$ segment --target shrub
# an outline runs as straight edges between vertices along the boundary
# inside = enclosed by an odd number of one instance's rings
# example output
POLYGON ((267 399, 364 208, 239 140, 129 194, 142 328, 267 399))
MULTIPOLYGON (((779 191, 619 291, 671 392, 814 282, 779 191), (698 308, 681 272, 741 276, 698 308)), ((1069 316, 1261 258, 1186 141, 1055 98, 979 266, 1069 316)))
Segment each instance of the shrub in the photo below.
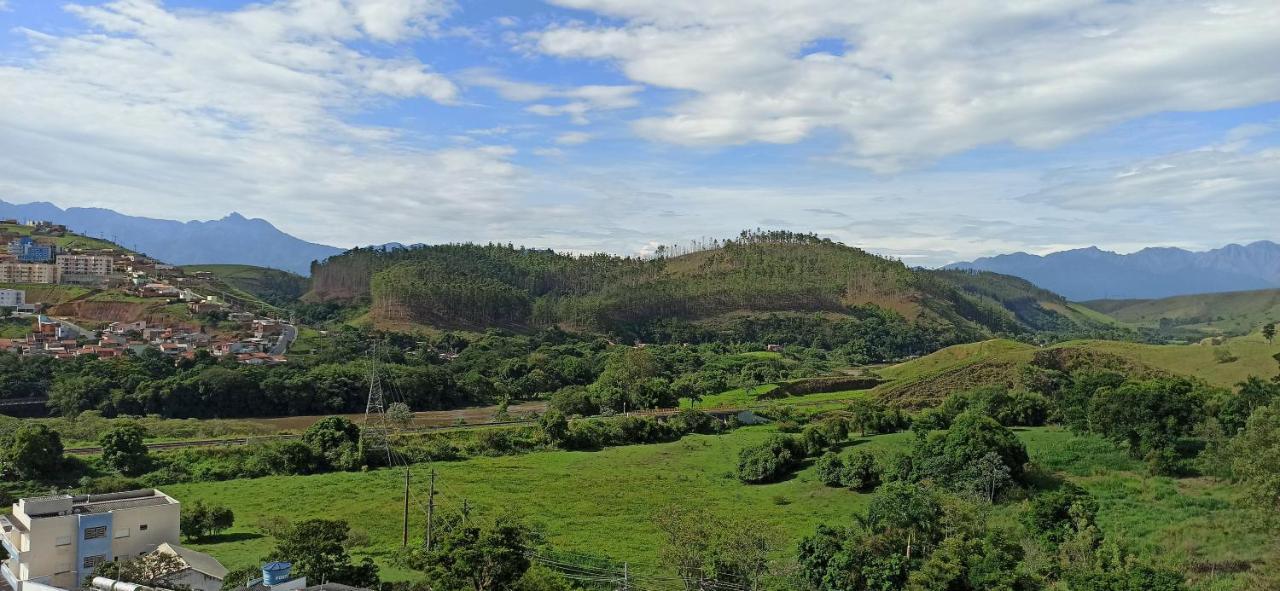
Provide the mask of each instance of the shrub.
POLYGON ((569 426, 568 421, 564 413, 553 408, 539 417, 538 422, 543 438, 549 443, 553 445, 561 445, 567 438, 569 434, 569 426))
POLYGON ((803 444, 805 457, 810 457, 819 455, 828 447, 832 444, 825 430, 816 424, 810 424, 803 429, 801 435, 800 440, 803 444))
MULTIPOLYGON (((1028 457, 1024 444, 1008 429, 1002 426, 990 417, 971 412, 967 412, 958 416, 949 430, 932 432, 926 437, 917 441, 913 454, 919 461, 913 476, 917 479, 933 479, 956 490, 977 490, 981 488, 975 484, 990 476, 979 472, 985 457, 993 452, 1008 471, 1008 476, 1013 480, 1021 480, 1028 457)), ((991 496, 1001 491, 995 489, 991 496)))
POLYGON ((740 452, 737 473, 739 479, 745 483, 754 484, 766 483, 779 481, 793 470, 799 466, 804 457, 804 447, 796 438, 775 434, 758 445, 745 448, 740 452))
POLYGON ((782 433, 798 433, 802 430, 799 424, 790 420, 781 420, 776 423, 776 429, 782 433))
POLYGON ((837 487, 841 486, 843 482, 845 466, 843 461, 838 454, 832 452, 828 452, 818 459, 815 465, 817 475, 820 481, 827 486, 832 487, 837 487))
POLYGON ((704 412, 692 409, 683 409, 669 421, 673 428, 682 433, 715 434, 722 431, 721 423, 713 416, 704 412))
POLYGON ((844 461, 844 468, 841 474, 841 481, 845 487, 858 491, 867 491, 879 486, 881 479, 880 469, 875 456, 866 450, 856 450, 844 461))

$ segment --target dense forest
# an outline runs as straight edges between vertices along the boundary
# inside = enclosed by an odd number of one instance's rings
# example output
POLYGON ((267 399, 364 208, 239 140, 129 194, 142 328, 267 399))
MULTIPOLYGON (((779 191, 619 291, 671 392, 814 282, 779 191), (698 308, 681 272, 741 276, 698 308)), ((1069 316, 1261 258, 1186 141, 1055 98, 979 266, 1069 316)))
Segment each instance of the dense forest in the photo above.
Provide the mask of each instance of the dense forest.
POLYGON ((1067 314, 1063 299, 1015 278, 986 273, 926 271, 809 234, 755 231, 672 257, 664 250, 659 256, 643 259, 602 255, 577 256, 507 245, 452 244, 391 250, 357 249, 315 265, 309 302, 368 303, 375 320, 450 328, 480 329, 489 327, 530 328, 560 326, 566 329, 644 338, 671 331, 662 325, 684 322, 718 325, 726 318, 774 312, 817 313, 855 319, 896 314, 909 323, 950 334, 949 341, 972 340, 984 335, 1103 329, 1083 317, 1067 314))

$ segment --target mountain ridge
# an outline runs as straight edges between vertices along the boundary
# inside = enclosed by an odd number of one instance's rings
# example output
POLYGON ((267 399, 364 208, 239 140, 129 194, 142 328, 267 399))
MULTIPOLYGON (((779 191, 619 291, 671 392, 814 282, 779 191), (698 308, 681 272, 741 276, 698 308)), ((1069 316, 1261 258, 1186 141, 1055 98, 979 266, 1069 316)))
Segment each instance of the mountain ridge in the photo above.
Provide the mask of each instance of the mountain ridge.
POLYGON ((1107 299, 1154 299, 1197 294, 1260 290, 1280 287, 1280 245, 1266 239, 1242 245, 1233 243, 1216 249, 1197 252, 1175 247, 1148 247, 1127 255, 1104 250, 1094 246, 1040 255, 1018 252, 945 265, 944 269, 980 270, 1016 276, 1075 301, 1107 299))
POLYGON ((112 238, 123 245, 174 265, 221 264, 244 264, 284 270, 303 275, 309 274, 312 261, 321 260, 342 253, 345 249, 306 241, 283 232, 268 221, 260 218, 248 218, 237 212, 232 212, 220 219, 180 221, 123 214, 110 209, 91 207, 69 207, 64 209, 50 202, 37 202, 18 204, 0 200, 0 218, 8 218, 45 220, 64 225, 78 234, 112 238))

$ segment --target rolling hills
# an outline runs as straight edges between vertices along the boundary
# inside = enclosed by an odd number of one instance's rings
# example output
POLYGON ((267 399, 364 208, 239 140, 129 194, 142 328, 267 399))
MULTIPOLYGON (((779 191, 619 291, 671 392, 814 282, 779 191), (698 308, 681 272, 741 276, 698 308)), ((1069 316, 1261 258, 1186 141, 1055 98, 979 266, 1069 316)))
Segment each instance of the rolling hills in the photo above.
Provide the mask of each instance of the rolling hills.
POLYGON ((1193 295, 1151 300, 1096 300, 1081 303, 1086 307, 1128 324, 1151 328, 1175 328, 1209 334, 1242 335, 1255 331, 1265 323, 1280 321, 1280 290, 1258 290, 1252 291, 1193 295))
POLYGON ((1075 307, 1059 296, 1015 278, 988 273, 912 269, 898 262, 811 235, 782 232, 745 232, 736 239, 716 242, 711 248, 678 256, 644 259, 598 254, 583 257, 505 245, 452 244, 391 250, 357 249, 313 265, 309 300, 368 304, 374 322, 450 328, 530 328, 554 325, 573 330, 643 335, 666 322, 713 325, 743 317, 789 313, 861 317, 890 313, 915 325, 952 332, 958 342, 993 334, 1106 329, 1097 314, 1075 307))
POLYGON ((1100 340, 1071 341, 1043 347, 1002 339, 952 346, 925 356, 879 370, 878 374, 887 381, 871 392, 892 403, 911 408, 919 408, 937 404, 954 392, 987 385, 1002 385, 1013 388, 1025 386, 1028 375, 1024 370, 1030 366, 1066 371, 1084 368, 1105 368, 1124 372, 1130 375, 1173 375, 1196 378, 1214 386, 1231 387, 1251 376, 1267 378, 1280 374, 1280 343, 1271 344, 1256 336, 1230 339, 1221 344, 1159 345, 1100 340), (1227 351, 1232 359, 1224 362, 1218 351, 1227 351))

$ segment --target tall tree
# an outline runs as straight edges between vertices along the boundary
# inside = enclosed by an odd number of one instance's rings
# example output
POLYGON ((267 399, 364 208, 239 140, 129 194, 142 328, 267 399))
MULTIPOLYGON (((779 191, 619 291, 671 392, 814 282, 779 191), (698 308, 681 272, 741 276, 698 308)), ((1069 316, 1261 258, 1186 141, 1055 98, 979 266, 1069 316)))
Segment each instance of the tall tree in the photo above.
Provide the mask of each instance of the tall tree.
POLYGON ((27 480, 45 480, 54 477, 63 462, 64 448, 59 434, 45 425, 36 423, 25 423, 20 426, 8 437, 3 449, 3 471, 10 472, 20 479, 27 480))
POLYGON ((144 443, 145 431, 140 425, 130 422, 118 426, 102 435, 99 440, 104 462, 113 469, 127 476, 137 476, 146 471, 150 464, 150 460, 147 447, 144 443))

